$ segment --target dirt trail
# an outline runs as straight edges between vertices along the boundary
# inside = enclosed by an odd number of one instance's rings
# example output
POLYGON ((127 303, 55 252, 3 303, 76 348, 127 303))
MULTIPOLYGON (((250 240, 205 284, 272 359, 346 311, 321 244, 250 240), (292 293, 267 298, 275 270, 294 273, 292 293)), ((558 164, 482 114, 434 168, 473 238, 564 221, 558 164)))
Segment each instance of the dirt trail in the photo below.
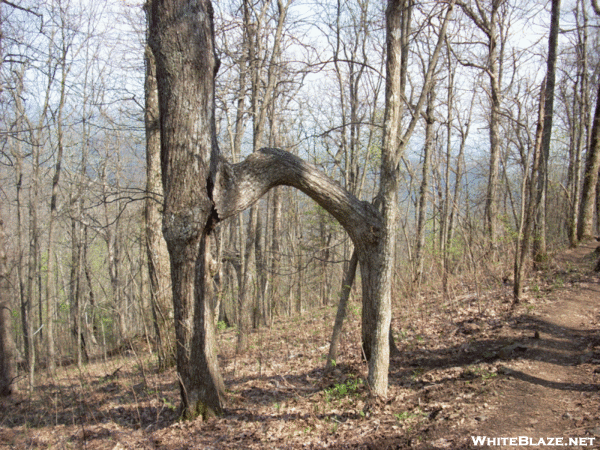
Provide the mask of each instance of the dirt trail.
POLYGON ((558 256, 554 260, 555 267, 550 271, 558 288, 546 297, 546 304, 533 314, 528 314, 526 318, 515 314, 518 329, 522 330, 522 337, 505 350, 523 354, 509 359, 498 370, 505 375, 499 382, 490 398, 483 400, 488 406, 479 426, 472 430, 475 435, 496 438, 496 442, 486 440, 486 445, 475 446, 472 442, 466 445, 476 448, 556 448, 550 445, 536 447, 521 445, 511 446, 509 441, 499 439, 523 436, 531 438, 531 444, 539 443, 542 437, 546 444, 554 444, 547 438, 563 438, 562 448, 600 448, 600 329, 600 276, 591 271, 597 243, 592 242, 558 256), (571 446, 569 438, 586 438, 571 446))

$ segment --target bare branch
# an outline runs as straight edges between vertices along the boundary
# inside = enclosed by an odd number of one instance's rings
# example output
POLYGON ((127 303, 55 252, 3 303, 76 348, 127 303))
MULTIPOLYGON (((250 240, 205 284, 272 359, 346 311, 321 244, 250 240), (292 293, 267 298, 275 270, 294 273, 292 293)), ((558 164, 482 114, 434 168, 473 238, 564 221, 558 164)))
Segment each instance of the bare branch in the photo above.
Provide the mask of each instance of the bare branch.
POLYGON ((11 7, 34 15, 41 18, 43 16, 42 15, 36 12, 31 10, 32 9, 22 7, 6 0, 0 0, 0 4, 6 4, 11 7))

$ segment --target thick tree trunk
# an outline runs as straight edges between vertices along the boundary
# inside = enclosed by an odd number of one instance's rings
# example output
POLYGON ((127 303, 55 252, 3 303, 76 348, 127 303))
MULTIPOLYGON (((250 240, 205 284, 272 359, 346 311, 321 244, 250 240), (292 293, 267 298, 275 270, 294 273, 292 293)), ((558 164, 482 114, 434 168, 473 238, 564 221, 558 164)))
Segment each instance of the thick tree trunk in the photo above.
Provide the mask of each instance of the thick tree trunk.
POLYGON ((146 48, 146 84, 145 88, 146 102, 145 120, 146 124, 146 198, 146 251, 148 259, 148 273, 150 280, 150 299, 152 303, 152 313, 156 335, 158 359, 158 369, 163 371, 175 363, 175 330, 173 320, 173 306, 171 294, 171 278, 169 274, 169 255, 165 241, 162 234, 162 202, 163 192, 160 165, 160 135, 158 119, 158 92, 156 88, 156 65, 151 50, 146 48))
POLYGON ((150 295, 155 333, 156 333, 159 371, 165 370, 175 364, 175 343, 171 289, 171 282, 169 274, 169 259, 168 250, 162 234, 162 201, 163 193, 160 162, 160 142, 158 96, 156 81, 156 66, 151 50, 146 48, 145 56, 146 66, 145 98, 146 158, 146 186, 147 196, 145 208, 146 230, 146 248, 150 286, 150 295))
POLYGON ((214 318, 208 291, 211 285, 206 279, 207 240, 213 224, 211 193, 212 182, 211 167, 218 159, 218 148, 216 144, 214 113, 214 76, 219 65, 214 51, 213 9, 209 1, 154 0, 150 7, 149 42, 156 58, 160 116, 162 177, 165 195, 164 204, 163 230, 170 256, 177 350, 177 368, 183 404, 183 416, 187 418, 209 417, 222 412, 221 398, 224 389, 216 357, 214 318))

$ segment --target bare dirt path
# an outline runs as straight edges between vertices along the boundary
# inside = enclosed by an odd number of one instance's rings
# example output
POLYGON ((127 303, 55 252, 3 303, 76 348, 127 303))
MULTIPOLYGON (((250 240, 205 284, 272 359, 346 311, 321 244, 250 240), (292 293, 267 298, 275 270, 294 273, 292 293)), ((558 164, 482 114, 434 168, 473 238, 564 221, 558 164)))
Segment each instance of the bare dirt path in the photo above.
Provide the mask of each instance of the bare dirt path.
POLYGON ((591 270, 594 260, 600 257, 594 250, 598 244, 594 241, 556 257, 549 275, 555 279, 549 281, 558 287, 545 297, 545 303, 538 311, 525 317, 515 314, 515 329, 521 331, 521 336, 501 355, 508 359, 497 371, 503 375, 488 398, 482 399, 488 406, 480 418, 480 425, 470 431, 476 436, 486 436, 485 445, 475 446, 472 437, 467 445, 476 448, 600 448, 600 304, 600 276, 591 270), (577 439, 577 446, 571 439, 577 439))

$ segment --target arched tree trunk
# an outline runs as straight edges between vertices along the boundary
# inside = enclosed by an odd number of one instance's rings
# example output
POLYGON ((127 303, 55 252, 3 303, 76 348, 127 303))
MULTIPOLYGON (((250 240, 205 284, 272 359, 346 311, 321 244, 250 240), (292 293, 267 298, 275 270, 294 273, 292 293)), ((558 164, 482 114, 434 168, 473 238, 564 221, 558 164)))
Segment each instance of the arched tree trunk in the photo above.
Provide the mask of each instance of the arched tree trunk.
MULTIPOLYGON (((276 149, 263 149, 252 154, 243 162, 232 165, 220 157, 216 140, 214 110, 214 79, 218 66, 214 50, 213 11, 209 0, 152 0, 149 26, 149 43, 156 57, 160 116, 162 174, 164 191, 163 231, 170 255, 177 348, 177 369, 184 409, 183 418, 207 417, 221 413, 223 386, 216 359, 215 332, 209 291, 212 285, 207 279, 208 238, 216 222, 232 216, 251 206, 271 188, 281 185, 293 186, 305 193, 336 218, 353 240, 361 267, 363 290, 363 344, 369 364, 369 383, 375 395, 386 395, 389 363, 389 331, 391 312, 390 295, 392 259, 388 250, 394 247, 394 235, 387 230, 395 225, 397 186, 397 152, 391 153, 393 160, 382 163, 382 183, 383 217, 388 227, 384 230, 381 213, 368 202, 361 201, 312 165, 289 153, 276 149)), ((397 114, 387 116, 388 127, 398 133, 397 114)), ((417 118, 425 100, 422 94, 415 114, 417 118)), ((403 137, 410 136, 416 124, 416 118, 403 137)), ((398 2, 392 2, 393 8, 399 8, 398 2)), ((398 28, 390 28, 392 36, 398 28)), ((431 77, 428 72, 426 87, 431 77)), ((389 148, 395 149, 392 140, 389 148)))

